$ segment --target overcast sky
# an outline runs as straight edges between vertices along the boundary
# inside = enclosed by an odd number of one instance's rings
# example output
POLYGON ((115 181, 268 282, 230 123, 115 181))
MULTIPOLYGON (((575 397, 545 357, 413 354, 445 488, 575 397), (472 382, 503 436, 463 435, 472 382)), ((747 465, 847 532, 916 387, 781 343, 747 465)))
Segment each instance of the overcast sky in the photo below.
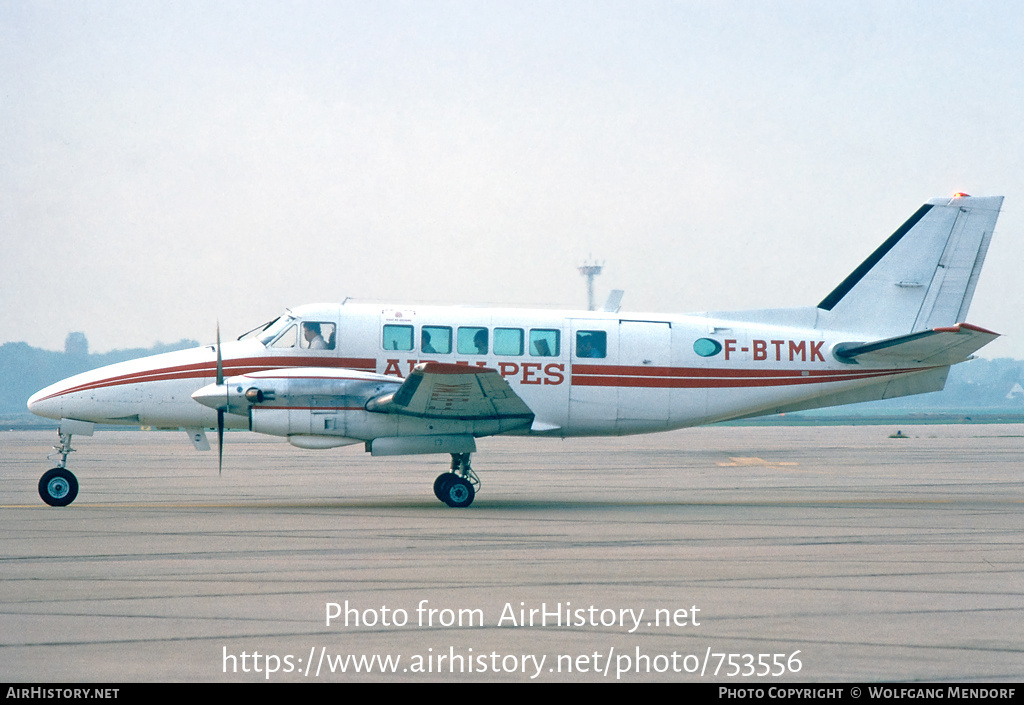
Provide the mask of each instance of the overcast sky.
POLYGON ((94 352, 189 337, 211 342, 218 318, 227 338, 241 333, 292 305, 349 298, 402 302, 586 306, 585 285, 575 268, 591 255, 607 264, 596 285, 601 300, 611 288, 625 289, 624 311, 678 312, 814 305, 926 200, 959 192, 1007 197, 968 320, 1006 334, 981 354, 1024 358, 1021 265, 1024 260, 1024 15, 1018 2, 644 2, 630 1, 400 2, 24 2, 0 0, 0 339, 60 350, 69 331, 84 331, 94 352))

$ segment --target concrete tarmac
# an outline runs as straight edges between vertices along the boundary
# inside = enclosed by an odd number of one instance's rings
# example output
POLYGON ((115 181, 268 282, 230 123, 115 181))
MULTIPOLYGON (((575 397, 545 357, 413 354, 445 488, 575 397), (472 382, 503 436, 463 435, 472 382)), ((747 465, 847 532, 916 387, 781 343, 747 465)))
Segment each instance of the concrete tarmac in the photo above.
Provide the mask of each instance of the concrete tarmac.
POLYGON ((69 465, 82 485, 77 502, 62 510, 44 506, 35 491, 56 433, 0 432, 0 682, 250 681, 700 681, 764 687, 796 681, 1020 681, 1024 676, 1024 425, 904 426, 905 439, 888 438, 896 427, 711 427, 649 436, 605 439, 481 439, 473 463, 484 484, 472 508, 451 510, 432 497, 431 482, 447 465, 447 455, 371 459, 360 446, 309 452, 254 434, 228 433, 223 476, 217 475, 216 454, 195 452, 184 432, 102 432, 76 439, 69 465))

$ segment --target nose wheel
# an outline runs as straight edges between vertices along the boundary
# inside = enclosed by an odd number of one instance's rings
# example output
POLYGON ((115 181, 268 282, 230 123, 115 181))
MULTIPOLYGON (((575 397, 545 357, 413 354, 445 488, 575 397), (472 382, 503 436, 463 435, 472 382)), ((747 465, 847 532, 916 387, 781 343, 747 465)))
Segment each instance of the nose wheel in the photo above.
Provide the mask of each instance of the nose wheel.
POLYGON ((476 489, 480 486, 480 481, 470 466, 470 453, 465 453, 452 454, 452 462, 451 471, 439 475, 434 482, 433 488, 435 496, 450 507, 460 508, 470 506, 475 498, 476 489))
POLYGON ((78 495, 78 481, 74 474, 64 468, 58 467, 45 472, 39 482, 39 493, 44 502, 51 506, 61 507, 71 504, 78 495))

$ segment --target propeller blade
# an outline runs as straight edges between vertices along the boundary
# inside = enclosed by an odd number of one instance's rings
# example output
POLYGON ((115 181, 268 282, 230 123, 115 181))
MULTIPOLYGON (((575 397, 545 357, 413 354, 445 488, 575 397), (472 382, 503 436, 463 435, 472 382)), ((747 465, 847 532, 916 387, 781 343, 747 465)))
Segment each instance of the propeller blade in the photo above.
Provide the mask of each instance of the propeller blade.
MULTIPOLYGON (((227 407, 227 395, 225 390, 225 406, 217 409, 218 460, 218 474, 222 476, 223 460, 224 415, 227 407)), ((217 358, 216 377, 216 384, 220 385, 224 384, 222 355, 221 348, 221 339, 219 325, 219 320, 216 327, 216 354, 217 358)))
POLYGON ((223 456, 224 420, 224 411, 218 408, 217 413, 218 429, 217 427, 218 445, 218 474, 222 476, 223 456))
POLYGON ((216 378, 216 384, 223 384, 223 369, 221 347, 221 339, 219 327, 219 322, 218 320, 216 330, 216 353, 217 357, 216 378))

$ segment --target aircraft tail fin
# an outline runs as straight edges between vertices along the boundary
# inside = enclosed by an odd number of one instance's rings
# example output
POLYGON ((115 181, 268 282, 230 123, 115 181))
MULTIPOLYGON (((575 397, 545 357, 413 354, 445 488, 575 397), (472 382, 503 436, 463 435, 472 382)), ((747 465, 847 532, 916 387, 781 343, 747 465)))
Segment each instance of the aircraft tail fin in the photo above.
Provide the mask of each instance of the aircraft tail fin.
POLYGON ((952 326, 965 320, 1004 197, 972 197, 958 193, 952 198, 931 200, 916 212, 818 305, 820 324, 833 329, 869 331, 876 336, 892 336, 952 326))

